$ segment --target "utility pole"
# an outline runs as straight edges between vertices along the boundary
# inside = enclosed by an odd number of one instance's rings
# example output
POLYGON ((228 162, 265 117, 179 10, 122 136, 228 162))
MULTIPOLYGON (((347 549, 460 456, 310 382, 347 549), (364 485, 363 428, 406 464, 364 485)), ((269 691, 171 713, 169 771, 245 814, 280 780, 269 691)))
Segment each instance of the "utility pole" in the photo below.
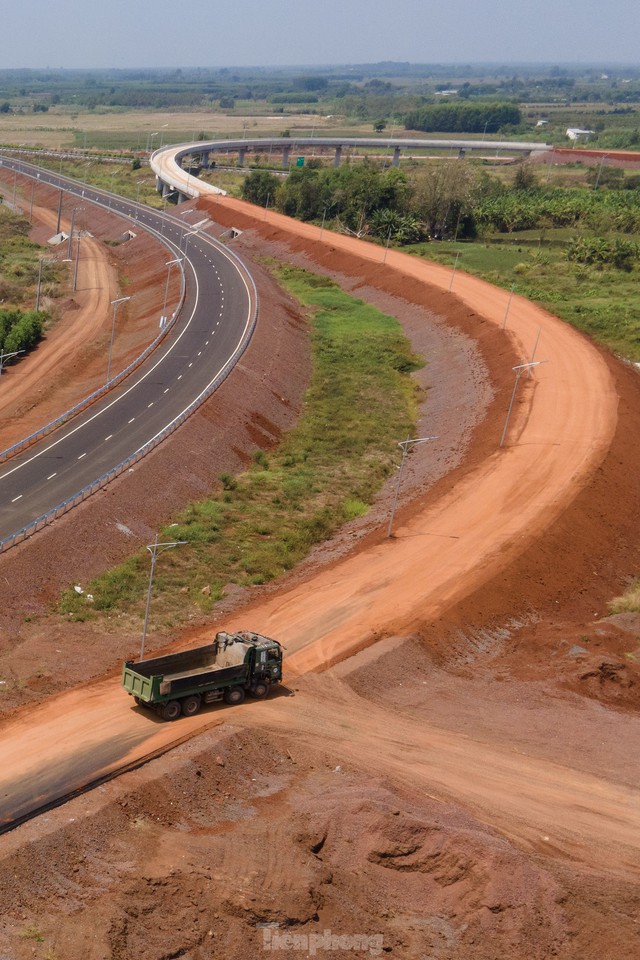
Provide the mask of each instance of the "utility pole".
POLYGON ((41 286, 42 278, 43 266, 44 258, 40 257, 39 266, 37 288, 35 310, 37 312, 39 311, 40 305, 41 286))
POLYGON ((57 215, 57 219, 56 234, 60 233, 61 218, 63 197, 63 191, 60 187, 59 197, 58 210, 57 215))
POLYGON ((68 240, 68 246, 67 257, 66 259, 70 261, 72 258, 72 252, 73 236, 76 210, 75 206, 72 210, 70 232, 68 240))

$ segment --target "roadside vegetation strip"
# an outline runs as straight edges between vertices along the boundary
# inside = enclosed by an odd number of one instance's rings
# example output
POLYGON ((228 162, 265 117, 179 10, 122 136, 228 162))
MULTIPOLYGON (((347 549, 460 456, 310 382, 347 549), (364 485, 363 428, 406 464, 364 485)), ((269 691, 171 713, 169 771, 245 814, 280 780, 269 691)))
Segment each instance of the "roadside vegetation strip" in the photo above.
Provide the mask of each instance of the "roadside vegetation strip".
POLYGON ((64 269, 57 263, 38 263, 43 249, 27 238, 30 226, 25 218, 0 205, 0 350, 5 354, 26 352, 35 346, 57 317, 54 299, 62 293, 60 283, 64 269), (33 306, 36 300, 39 275, 41 290, 41 301, 48 309, 33 310, 33 306))
MULTIPOLYGON (((372 163, 329 169, 313 161, 284 180, 265 170, 256 170, 241 178, 243 187, 230 190, 261 206, 275 207, 296 218, 372 238, 440 263, 453 264, 459 253, 459 268, 502 286, 535 301, 628 359, 640 360, 640 248, 636 239, 640 230, 640 190, 627 188, 637 184, 637 174, 611 180, 612 174, 624 172, 593 169, 570 171, 570 189, 539 184, 535 171, 522 165, 499 178, 476 166, 461 167, 457 161, 417 168, 411 178, 395 168, 384 170, 372 163), (438 242, 415 242, 424 231, 444 237, 438 242), (595 189, 594 176, 600 175, 599 189, 595 189)), ((78 177, 157 207, 163 202, 155 190, 154 178, 131 169, 131 164, 115 165, 69 161, 63 164, 64 175, 78 177)), ((569 175, 565 169, 549 169, 545 175, 563 182, 569 175)))
MULTIPOLYGON (((575 246, 572 242, 573 233, 566 229, 536 229, 513 234, 507 239, 493 235, 481 241, 460 243, 447 242, 411 245, 404 250, 438 263, 453 265, 458 257, 458 268, 502 287, 535 302, 623 357, 636 361, 640 361, 640 262, 636 259, 618 266, 611 262, 579 262, 572 258, 575 246)), ((616 250, 615 235, 611 235, 607 248, 616 250)))
MULTIPOLYGON (((397 321, 340 290, 332 280, 291 266, 273 266, 277 279, 308 309, 311 331, 313 370, 300 421, 274 451, 255 450, 251 468, 239 476, 222 475, 219 495, 191 505, 159 534, 162 541, 186 541, 186 545, 163 556, 155 576, 154 623, 169 626, 196 609, 207 612, 222 597, 225 584, 245 586, 269 582, 298 564, 314 545, 328 538, 345 522, 365 513, 383 482, 398 461, 397 442, 411 430, 416 418, 416 386, 410 375, 423 364, 413 353, 397 321)), ((80 619, 113 610, 142 615, 149 574, 149 555, 143 551, 86 585, 84 595, 69 589, 61 600, 61 611, 80 619)))

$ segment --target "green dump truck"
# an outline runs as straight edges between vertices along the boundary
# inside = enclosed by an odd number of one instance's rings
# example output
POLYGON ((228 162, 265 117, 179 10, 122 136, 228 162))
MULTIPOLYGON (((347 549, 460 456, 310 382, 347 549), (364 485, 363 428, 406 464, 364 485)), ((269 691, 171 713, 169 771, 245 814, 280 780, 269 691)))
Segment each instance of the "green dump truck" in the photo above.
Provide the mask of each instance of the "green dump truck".
POLYGON ((211 644, 157 658, 124 662, 122 684, 138 705, 154 709, 163 720, 175 720, 179 715, 191 716, 197 713, 202 705, 222 700, 229 704, 240 704, 247 694, 256 698, 266 697, 273 685, 282 680, 282 646, 276 641, 252 631, 239 631, 234 633, 219 632, 211 644))

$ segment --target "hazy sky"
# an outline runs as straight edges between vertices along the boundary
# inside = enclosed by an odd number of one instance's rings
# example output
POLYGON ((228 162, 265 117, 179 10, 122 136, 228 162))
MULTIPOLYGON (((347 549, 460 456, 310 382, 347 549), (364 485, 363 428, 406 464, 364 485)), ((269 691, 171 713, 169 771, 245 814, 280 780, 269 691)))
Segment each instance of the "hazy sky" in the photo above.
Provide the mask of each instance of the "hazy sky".
POLYGON ((188 0, 184 3, 156 0, 6 0, 2 18, 3 48, 0 67, 160 67, 329 64, 390 60, 420 62, 581 62, 638 64, 640 57, 640 0, 398 0, 188 0))

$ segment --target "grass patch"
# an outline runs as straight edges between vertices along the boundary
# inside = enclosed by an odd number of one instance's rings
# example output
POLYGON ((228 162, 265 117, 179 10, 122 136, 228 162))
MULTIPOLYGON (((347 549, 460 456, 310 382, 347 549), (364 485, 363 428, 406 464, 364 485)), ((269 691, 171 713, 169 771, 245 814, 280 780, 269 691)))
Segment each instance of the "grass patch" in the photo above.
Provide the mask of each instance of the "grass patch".
MULTIPOLYGON (((30 240, 28 236, 30 227, 27 218, 13 212, 9 207, 0 203, 0 298, 3 310, 15 308, 31 310, 35 305, 39 266, 39 258, 48 251, 30 240)), ((65 275, 64 267, 59 264, 47 261, 43 265, 41 296, 41 304, 51 307, 50 301, 61 293, 62 281, 65 275)), ((0 188, 0 194, 10 199, 11 192, 3 184, 0 188)))
MULTIPOLYGON (((238 477, 222 474, 218 495, 187 507, 174 523, 160 531, 160 541, 184 541, 188 544, 161 554, 156 567, 152 613, 156 625, 185 618, 195 609, 207 613, 220 598, 227 583, 245 586, 269 582, 295 566, 315 544, 330 537, 344 521, 363 515, 398 458, 397 440, 413 428, 416 411, 416 389, 410 374, 421 366, 395 319, 344 293, 329 279, 287 266, 273 267, 277 279, 309 310, 314 368, 299 423, 270 454, 256 449, 249 469, 238 477)), ((61 610, 73 617, 86 616, 88 608, 95 612, 119 610, 142 616, 149 574, 149 554, 143 551, 96 579, 86 589, 93 601, 71 590, 62 597, 61 610)))
POLYGON ((640 613, 640 580, 631 587, 621 596, 613 599, 609 604, 609 608, 612 613, 623 613, 627 612, 640 613))
MULTIPOLYGON (((575 231, 549 229, 510 234, 508 240, 504 234, 478 242, 417 244, 404 250, 440 263, 453 265, 456 253, 460 253, 459 268, 508 289, 515 283, 515 292, 531 299, 617 353, 635 361, 640 361, 640 265, 636 263, 629 271, 608 266, 584 265, 566 259, 571 238, 577 236, 575 231)), ((624 234, 610 234, 607 239, 630 239, 624 234)))
POLYGON ((31 940, 35 942, 44 942, 44 937, 39 930, 39 929, 31 925, 19 931, 19 938, 27 940, 31 940))

